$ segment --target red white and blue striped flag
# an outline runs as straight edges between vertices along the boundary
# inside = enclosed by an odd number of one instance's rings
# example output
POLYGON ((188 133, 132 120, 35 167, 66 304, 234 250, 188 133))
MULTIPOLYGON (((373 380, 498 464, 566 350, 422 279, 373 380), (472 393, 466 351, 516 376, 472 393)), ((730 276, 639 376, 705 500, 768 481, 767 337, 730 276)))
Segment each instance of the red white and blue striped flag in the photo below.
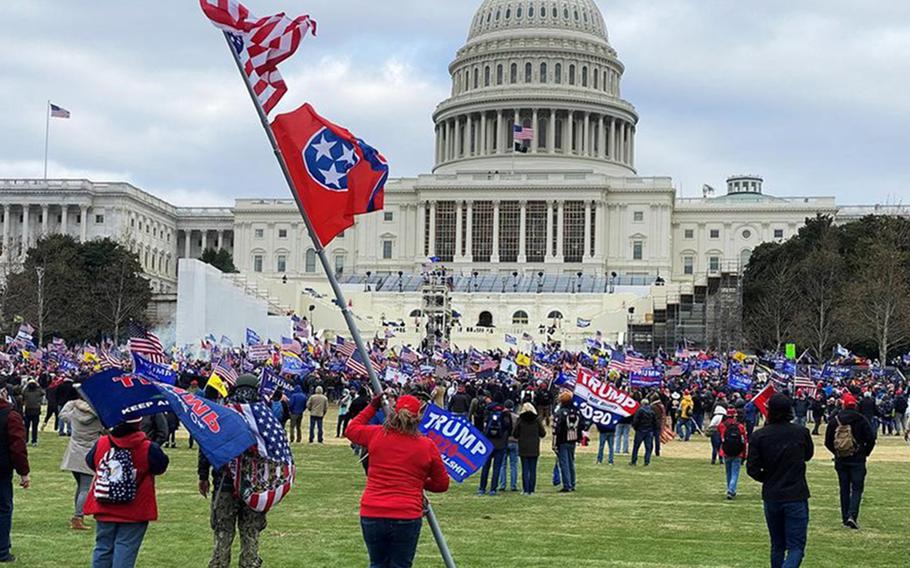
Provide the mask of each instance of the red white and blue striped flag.
POLYGON ((50 116, 55 118, 59 118, 68 119, 71 117, 71 112, 55 104, 51 103, 50 106, 50 116))
POLYGON ((291 489, 295 480, 296 470, 292 453, 284 430, 267 405, 260 403, 254 404, 235 404, 229 406, 242 415, 250 428, 256 441, 251 451, 246 452, 231 462, 230 466, 234 484, 235 494, 240 495, 248 506, 255 511, 263 513, 268 511, 282 500, 291 489))

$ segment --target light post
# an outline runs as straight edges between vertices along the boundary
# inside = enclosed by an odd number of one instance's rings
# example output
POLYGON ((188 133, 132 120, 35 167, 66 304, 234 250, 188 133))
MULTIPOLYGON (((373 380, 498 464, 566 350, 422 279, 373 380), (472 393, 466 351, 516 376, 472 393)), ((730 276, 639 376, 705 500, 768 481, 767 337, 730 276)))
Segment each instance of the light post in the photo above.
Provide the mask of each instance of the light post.
POLYGON ((38 321, 39 341, 38 343, 39 347, 43 345, 43 326, 44 314, 43 310, 44 306, 44 282, 45 268, 41 266, 35 268, 37 279, 37 289, 38 311, 38 321))
POLYGON ((315 304, 310 304, 308 308, 310 325, 312 329, 312 334, 315 338, 316 328, 314 318, 314 312, 316 307, 315 304))

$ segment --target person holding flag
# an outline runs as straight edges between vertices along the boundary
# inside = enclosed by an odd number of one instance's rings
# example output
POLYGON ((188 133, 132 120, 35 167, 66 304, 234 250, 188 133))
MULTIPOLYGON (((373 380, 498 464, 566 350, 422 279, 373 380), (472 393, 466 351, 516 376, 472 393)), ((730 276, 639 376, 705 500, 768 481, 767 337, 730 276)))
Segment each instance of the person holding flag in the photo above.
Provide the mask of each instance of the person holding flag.
POLYGON ((383 395, 379 395, 348 424, 345 435, 353 444, 364 447, 370 458, 366 486, 360 502, 361 529, 372 567, 410 568, 413 564, 422 524, 425 491, 440 493, 448 491, 450 481, 437 446, 419 431, 421 405, 418 399, 409 395, 400 397, 382 425, 369 425, 383 404, 383 395))

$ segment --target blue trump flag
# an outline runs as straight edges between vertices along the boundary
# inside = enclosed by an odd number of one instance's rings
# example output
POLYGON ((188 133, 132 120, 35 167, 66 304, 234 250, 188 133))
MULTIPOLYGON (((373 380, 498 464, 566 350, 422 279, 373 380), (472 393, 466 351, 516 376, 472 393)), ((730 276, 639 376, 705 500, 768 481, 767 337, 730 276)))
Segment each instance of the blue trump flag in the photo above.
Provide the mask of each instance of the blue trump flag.
POLYGON ((441 457, 450 477, 460 484, 481 467, 492 453, 493 445, 485 436, 468 421, 432 404, 426 407, 424 416, 420 424, 420 431, 432 440, 440 451, 441 457))
POLYGON ((305 377, 313 371, 314 367, 301 359, 300 357, 293 353, 288 351, 283 351, 281 355, 281 361, 282 365, 280 373, 285 374, 305 377))
POLYGON ((282 377, 267 368, 263 368, 260 375, 259 390, 259 395, 262 400, 271 401, 275 393, 280 387, 288 395, 293 389, 293 385, 282 377))
POLYGON ((112 369, 92 376, 82 383, 80 389, 85 398, 95 409, 102 424, 109 429, 127 420, 170 410, 168 402, 155 387, 155 382, 126 373, 118 369, 112 369))
POLYGON ((246 345, 261 345, 261 338, 256 331, 255 331, 247 327, 246 332, 246 345))
POLYGON ((219 470, 247 449, 256 444, 256 440, 248 424, 241 414, 232 409, 215 403, 177 387, 157 382, 154 387, 167 402, 171 411, 175 413, 188 432, 199 444, 201 450, 212 466, 219 470))
POLYGON ((742 391, 750 391, 753 382, 751 376, 743 370, 741 366, 737 364, 731 364, 729 369, 728 380, 728 387, 735 390, 742 391))
POLYGON ((660 369, 648 368, 637 372, 633 372, 630 377, 630 383, 632 387, 644 388, 657 387, 661 386, 663 378, 663 373, 660 369))
POLYGON ((146 359, 133 351, 132 355, 134 366, 134 374, 138 376, 149 380, 161 382, 172 385, 176 384, 177 378, 176 373, 168 366, 157 364, 146 359))

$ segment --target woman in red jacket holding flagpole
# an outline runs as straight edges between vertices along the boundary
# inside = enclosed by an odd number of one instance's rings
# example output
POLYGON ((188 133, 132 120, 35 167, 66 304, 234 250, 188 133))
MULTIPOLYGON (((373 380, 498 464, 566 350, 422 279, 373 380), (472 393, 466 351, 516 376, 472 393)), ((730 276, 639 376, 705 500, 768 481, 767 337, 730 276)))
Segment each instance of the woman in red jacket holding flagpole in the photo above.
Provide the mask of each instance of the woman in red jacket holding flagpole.
POLYGON ((424 490, 439 493, 448 491, 449 479, 437 447, 432 441, 419 432, 420 414, 420 400, 407 394, 399 398, 383 425, 368 425, 382 406, 382 396, 375 397, 370 405, 357 415, 348 425, 345 435, 354 444, 365 447, 369 457, 366 488, 361 499, 361 526, 370 561, 370 568, 408 568, 412 566, 422 523, 424 490))

